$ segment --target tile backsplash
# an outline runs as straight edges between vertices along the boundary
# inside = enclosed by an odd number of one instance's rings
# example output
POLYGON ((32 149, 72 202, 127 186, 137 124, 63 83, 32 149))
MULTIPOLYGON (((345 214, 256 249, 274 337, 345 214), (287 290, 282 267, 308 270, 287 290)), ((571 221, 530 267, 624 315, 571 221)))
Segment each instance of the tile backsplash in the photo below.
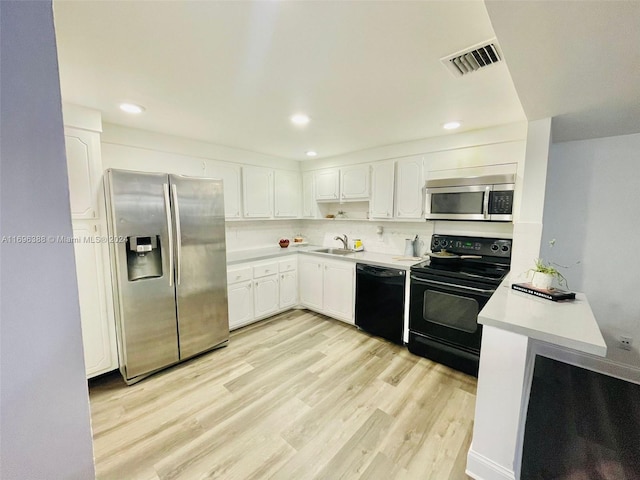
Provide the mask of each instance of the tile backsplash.
POLYGON ((380 222, 361 220, 307 220, 293 219, 284 220, 226 221, 226 234, 227 250, 232 251, 252 249, 278 245, 278 240, 283 237, 292 240, 295 235, 300 234, 311 244, 332 247, 338 247, 342 244, 333 238, 347 234, 350 241, 358 237, 363 243, 366 251, 399 255, 404 253, 406 238, 414 239, 417 234, 421 243, 421 253, 426 252, 433 230, 433 223, 421 221, 413 222, 380 222), (380 227, 382 233, 378 233, 380 227))
POLYGON ((417 234, 421 243, 421 254, 425 253, 429 245, 430 238, 433 233, 433 224, 425 221, 413 222, 384 222, 340 220, 301 220, 301 231, 311 243, 326 246, 337 247, 341 246, 340 241, 333 239, 337 236, 347 235, 350 241, 356 238, 362 240, 365 250, 371 252, 401 255, 405 252, 405 239, 414 239, 417 234), (382 228, 382 232, 378 233, 380 227, 382 228))

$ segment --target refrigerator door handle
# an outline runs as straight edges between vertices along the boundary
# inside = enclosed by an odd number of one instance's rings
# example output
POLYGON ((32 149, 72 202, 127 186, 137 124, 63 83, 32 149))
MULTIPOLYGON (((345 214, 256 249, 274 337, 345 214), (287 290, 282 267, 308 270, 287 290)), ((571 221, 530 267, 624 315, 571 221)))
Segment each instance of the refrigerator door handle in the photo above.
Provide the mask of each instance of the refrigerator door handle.
POLYGON ((167 225, 168 239, 169 250, 168 254, 169 260, 169 269, 168 273, 169 281, 169 287, 173 286, 173 254, 173 228, 172 223, 170 203, 169 192, 169 184, 163 184, 165 207, 167 225))
POLYGON ((176 284, 180 286, 181 280, 181 231, 180 216, 176 184, 171 184, 172 192, 172 198, 174 207, 175 215, 176 244, 176 263, 177 277, 176 284))

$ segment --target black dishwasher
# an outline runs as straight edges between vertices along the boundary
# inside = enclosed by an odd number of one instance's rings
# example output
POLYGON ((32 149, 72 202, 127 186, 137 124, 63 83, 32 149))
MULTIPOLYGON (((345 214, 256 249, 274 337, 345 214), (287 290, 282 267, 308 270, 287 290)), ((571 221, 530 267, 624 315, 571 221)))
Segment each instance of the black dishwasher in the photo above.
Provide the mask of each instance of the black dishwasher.
POLYGON ((406 271, 398 269, 375 266, 357 263, 356 268, 356 289, 355 312, 355 323, 359 328, 377 336, 385 338, 399 345, 403 345, 403 336, 406 271))

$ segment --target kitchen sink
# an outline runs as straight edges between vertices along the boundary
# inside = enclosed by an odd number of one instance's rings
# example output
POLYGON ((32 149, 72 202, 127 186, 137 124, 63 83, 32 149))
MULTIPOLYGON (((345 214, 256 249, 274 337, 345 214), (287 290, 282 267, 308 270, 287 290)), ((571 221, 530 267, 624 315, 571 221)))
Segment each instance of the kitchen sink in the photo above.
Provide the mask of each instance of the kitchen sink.
POLYGON ((323 249, 317 250, 314 252, 319 253, 325 253, 335 255, 342 255, 342 256, 354 253, 352 250, 339 248, 325 248, 323 249))

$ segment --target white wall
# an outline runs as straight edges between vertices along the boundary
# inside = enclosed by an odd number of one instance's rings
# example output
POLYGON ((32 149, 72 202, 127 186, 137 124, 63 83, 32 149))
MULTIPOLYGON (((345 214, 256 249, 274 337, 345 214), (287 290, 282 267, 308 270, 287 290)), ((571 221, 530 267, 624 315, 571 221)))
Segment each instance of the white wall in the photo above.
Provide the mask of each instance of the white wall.
MULTIPOLYGON (((490 128, 459 133, 451 133, 437 137, 417 140, 359 151, 316 161, 303 161, 300 168, 304 171, 339 166, 350 164, 366 163, 380 160, 391 159, 433 152, 445 152, 455 150, 461 150, 472 147, 522 141, 526 138, 527 122, 519 122, 511 124, 490 128)), ((499 158, 495 163, 506 163, 515 161, 509 159, 499 158)), ((474 155, 461 154, 469 158, 474 155)))
MULTIPOLYGON (((73 245, 49 242, 37 244, 1 244, 2 267, 1 274, 0 425, 2 440, 0 447, 0 477, 13 480, 28 479, 88 479, 94 476, 88 396, 83 359, 81 329, 73 245)), ((22 235, 72 235, 60 95, 51 1, 34 2, 0 2, 1 109, 2 135, 0 142, 2 165, 1 188, 1 236, 22 235)))
POLYGON ((640 277, 640 259, 635 252, 635 245, 640 237, 640 224, 638 212, 640 205, 640 134, 552 144, 548 171, 541 256, 569 268, 560 270, 568 280, 570 289, 585 292, 607 343, 609 360, 640 368, 640 296, 637 291, 640 277), (634 340, 632 352, 616 348, 618 335, 632 336, 634 340), (556 238, 555 246, 551 249, 547 242, 556 238))

